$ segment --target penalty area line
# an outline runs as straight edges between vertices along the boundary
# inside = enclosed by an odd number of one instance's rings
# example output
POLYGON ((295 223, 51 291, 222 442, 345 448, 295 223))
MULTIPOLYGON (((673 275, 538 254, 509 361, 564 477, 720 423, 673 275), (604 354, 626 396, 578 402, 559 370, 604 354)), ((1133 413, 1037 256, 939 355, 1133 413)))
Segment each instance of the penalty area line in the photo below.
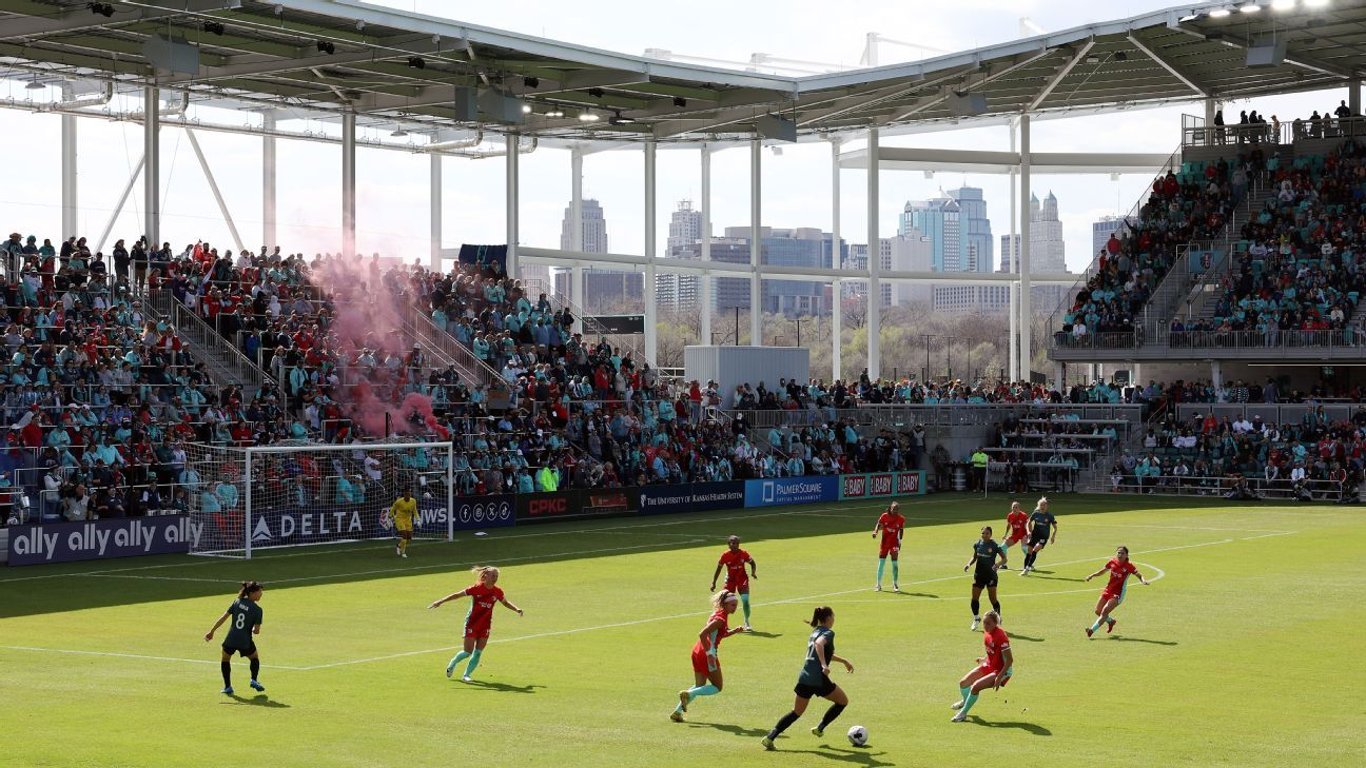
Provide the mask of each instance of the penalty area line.
MULTIPOLYGON (((119 658, 148 661, 173 662, 196 664, 218 665, 220 662, 216 660, 199 659, 109 652, 25 646, 13 646, 6 645, 0 646, 0 650, 28 652, 53 653, 59 654, 119 658)), ((303 671, 307 667, 301 667, 271 664, 267 665, 261 665, 268 669, 303 671)))

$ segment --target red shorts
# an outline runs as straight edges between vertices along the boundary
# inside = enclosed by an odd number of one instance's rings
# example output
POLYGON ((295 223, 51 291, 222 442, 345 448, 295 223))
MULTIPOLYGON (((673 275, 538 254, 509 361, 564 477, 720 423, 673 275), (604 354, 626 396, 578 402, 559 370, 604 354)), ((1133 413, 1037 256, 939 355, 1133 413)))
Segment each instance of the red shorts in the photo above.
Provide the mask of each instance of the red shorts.
POLYGON ((719 659, 715 657, 709 657, 704 649, 698 647, 694 647, 691 656, 692 665, 695 672, 700 675, 708 675, 712 673, 720 671, 719 663, 719 659))
POLYGON ((725 586, 725 589, 730 592, 741 593, 747 594, 749 591, 749 583, 747 578, 737 581, 735 580, 727 579, 725 586))
POLYGON ((894 540, 892 541, 883 541, 881 544, 879 558, 885 558, 892 554, 899 554, 900 546, 900 542, 894 540))
POLYGON ((1026 537, 1026 532, 1022 530, 1020 531, 1011 531, 1004 543, 1007 545, 1011 545, 1023 541, 1026 537))
POLYGON ((1122 592, 1115 592, 1107 589, 1101 593, 1101 600, 1107 602, 1112 599, 1122 600, 1123 596, 1122 592))
POLYGON ((468 639, 485 640, 489 638, 491 626, 488 624, 482 624, 471 625, 467 624, 465 628, 464 638, 468 639))
MULTIPOLYGON (((980 664, 978 670, 982 672, 982 678, 989 674, 1001 674, 1001 670, 993 666, 986 664, 980 664)), ((1006 673, 1006 677, 999 679, 1000 687, 1004 687, 1010 681, 1010 675, 1006 673)))

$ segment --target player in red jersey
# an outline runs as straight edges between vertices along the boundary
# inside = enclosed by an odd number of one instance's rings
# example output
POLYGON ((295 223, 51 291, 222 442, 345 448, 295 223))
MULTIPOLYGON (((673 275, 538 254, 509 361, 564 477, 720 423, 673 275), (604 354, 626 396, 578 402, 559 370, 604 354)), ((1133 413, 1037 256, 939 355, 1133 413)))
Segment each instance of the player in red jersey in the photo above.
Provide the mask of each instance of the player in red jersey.
POLYGON ((739 595, 728 588, 715 594, 712 598, 713 612, 700 632, 691 652, 691 660, 695 675, 695 686, 679 692, 679 703, 670 717, 674 722, 682 722, 689 703, 696 697, 715 695, 723 689, 723 677, 717 654, 721 641, 732 635, 747 631, 748 627, 728 628, 729 616, 734 613, 740 601, 739 595))
MULTIPOLYGON (((1011 545, 1026 540, 1028 533, 1027 529, 1029 517, 1023 510, 1019 502, 1012 502, 1010 511, 1007 516, 1006 523, 1008 532, 1001 549, 1008 555, 1008 550, 1011 545)), ((1002 565, 1000 569, 1009 570, 1008 566, 1002 565)))
POLYGON ((1141 584, 1150 585, 1129 559, 1129 552, 1126 546, 1117 547, 1116 556, 1107 562, 1102 568, 1086 577, 1086 582, 1108 571, 1110 575, 1108 583, 1099 598, 1095 608, 1096 620, 1086 631, 1087 636, 1091 637, 1101 624, 1105 622, 1107 634, 1112 631, 1117 621, 1109 615, 1124 602, 1129 575, 1136 576, 1141 584))
POLYGON ((951 706, 959 712, 952 718, 953 722, 964 722, 970 710, 977 700, 980 692, 988 688, 999 689, 1007 684, 1013 673, 1013 656, 1008 635, 1000 625, 1000 616, 992 610, 983 617, 985 657, 977 659, 978 665, 961 679, 959 684, 961 700, 951 706))
POLYGON ((743 610, 744 626, 746 630, 751 629, 750 620, 749 578, 757 579, 757 566, 750 554, 740 548, 740 537, 733 535, 728 538, 728 549, 720 558, 713 575, 710 591, 715 592, 716 584, 722 569, 726 569, 725 590, 737 594, 743 610), (746 573, 745 564, 749 565, 750 573, 746 573))
POLYGON ((887 558, 889 554, 892 561, 893 581, 893 592, 899 592, 899 555, 906 520, 899 510, 899 504, 893 501, 879 517, 872 535, 876 538, 880 531, 882 536, 880 547, 875 591, 880 591, 887 558))
POLYGON ((524 611, 505 599, 504 592, 496 586, 499 576, 498 568, 491 566, 476 566, 471 570, 477 575, 477 582, 473 585, 435 601, 429 605, 429 609, 434 609, 445 603, 467 595, 471 597, 472 605, 466 617, 462 650, 452 657, 446 668, 446 677, 451 678, 459 662, 469 657, 469 662, 462 678, 464 682, 471 682, 471 677, 478 665, 490 635, 493 610, 496 603, 500 603, 521 616, 524 611))

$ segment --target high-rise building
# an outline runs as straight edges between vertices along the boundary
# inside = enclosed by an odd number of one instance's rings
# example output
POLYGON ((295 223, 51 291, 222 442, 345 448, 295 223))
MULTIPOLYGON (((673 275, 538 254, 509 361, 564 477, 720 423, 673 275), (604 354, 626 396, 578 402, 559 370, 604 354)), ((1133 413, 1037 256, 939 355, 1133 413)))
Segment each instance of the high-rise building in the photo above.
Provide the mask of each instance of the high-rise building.
MULTIPOLYGON (((931 240, 913 228, 903 234, 892 238, 881 238, 879 247, 882 270, 909 271, 929 271, 933 256, 931 240)), ((932 290, 930 286, 901 281, 893 282, 885 281, 880 284, 884 307, 905 305, 918 302, 930 303, 932 290)), ((866 244, 849 245, 849 256, 844 265, 851 271, 864 272, 868 266, 868 250, 866 244)), ((847 297, 864 297, 867 292, 867 280, 859 279, 842 282, 842 294, 847 297)))
POLYGON ((990 221, 987 214, 987 205, 981 188, 963 187, 956 190, 950 190, 947 194, 959 204, 960 240, 961 255, 960 264, 961 271, 982 272, 991 272, 994 267, 994 245, 990 221))
MULTIPOLYGON (((563 296, 570 296, 581 311, 596 312, 608 312, 631 309, 631 305, 643 301, 643 273, 585 267, 583 278, 583 296, 572 296, 572 278, 569 270, 558 270, 554 278, 556 292, 563 296)), ((581 204, 582 253, 609 253, 607 227, 603 209, 597 199, 584 199, 581 204)), ((565 208, 560 245, 562 250, 573 250, 573 204, 565 208)))
MULTIPOLYGON (((1056 196, 1051 191, 1042 204, 1036 196, 1031 195, 1030 210, 1031 274, 1066 274, 1065 245, 1056 196)), ((1031 286, 1031 307, 1033 312, 1043 314, 1051 313, 1063 299, 1068 289, 1063 286, 1031 286)), ((1018 273, 1021 247, 1020 234, 1001 237, 1001 272, 1018 273)))
MULTIPOLYGON (((700 243, 704 235, 704 228, 701 211, 693 209, 691 200, 681 200, 671 217, 666 244, 665 256, 669 258, 700 258, 700 243)), ((655 282, 655 302, 660 309, 689 312, 698 311, 701 276, 657 271, 655 282)))
POLYGON ((963 271, 964 262, 961 235, 961 209, 959 203, 950 196, 924 201, 912 201, 907 203, 900 218, 897 235, 906 236, 912 229, 917 231, 931 243, 931 271, 942 272, 952 272, 963 271))
MULTIPOLYGON (((841 240, 836 257, 831 234, 814 228, 778 229, 763 227, 761 231, 760 261, 764 265, 831 268, 836 262, 843 263, 847 255, 847 245, 841 240)), ((761 285, 762 311, 793 316, 827 312, 832 300, 827 284, 819 281, 764 279, 761 285)), ((710 253, 712 261, 733 264, 750 264, 750 227, 727 227, 723 236, 711 239, 710 253)), ((722 312, 750 308, 749 277, 715 277, 713 281, 712 311, 722 312)), ((676 245, 671 251, 676 259, 701 259, 701 242, 676 245)))

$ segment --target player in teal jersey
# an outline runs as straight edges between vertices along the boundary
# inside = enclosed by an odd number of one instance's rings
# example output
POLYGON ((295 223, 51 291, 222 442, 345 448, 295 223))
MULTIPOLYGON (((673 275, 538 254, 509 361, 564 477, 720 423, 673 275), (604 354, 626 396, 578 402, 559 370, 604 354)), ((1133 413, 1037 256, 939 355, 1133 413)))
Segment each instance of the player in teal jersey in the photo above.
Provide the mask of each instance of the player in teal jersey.
POLYGON ((234 693, 231 683, 231 657, 236 653, 250 660, 250 686, 257 691, 264 692, 265 688, 258 682, 260 663, 259 656, 253 637, 259 634, 264 612, 258 604, 263 592, 263 586, 255 581, 242 582, 238 597, 204 636, 206 642, 211 641, 216 631, 225 621, 229 623, 229 630, 222 644, 221 670, 224 683, 223 694, 230 695, 234 693))
POLYGON ((824 606, 815 609, 809 624, 814 628, 809 638, 806 656, 794 692, 796 697, 792 710, 781 718, 761 742, 766 750, 774 750, 774 740, 801 717, 814 695, 829 699, 832 703, 819 724, 811 732, 818 737, 823 736, 824 729, 839 716, 849 703, 847 694, 829 678, 829 665, 834 662, 842 663, 850 674, 855 670, 851 662, 835 654, 834 612, 832 608, 824 606))

